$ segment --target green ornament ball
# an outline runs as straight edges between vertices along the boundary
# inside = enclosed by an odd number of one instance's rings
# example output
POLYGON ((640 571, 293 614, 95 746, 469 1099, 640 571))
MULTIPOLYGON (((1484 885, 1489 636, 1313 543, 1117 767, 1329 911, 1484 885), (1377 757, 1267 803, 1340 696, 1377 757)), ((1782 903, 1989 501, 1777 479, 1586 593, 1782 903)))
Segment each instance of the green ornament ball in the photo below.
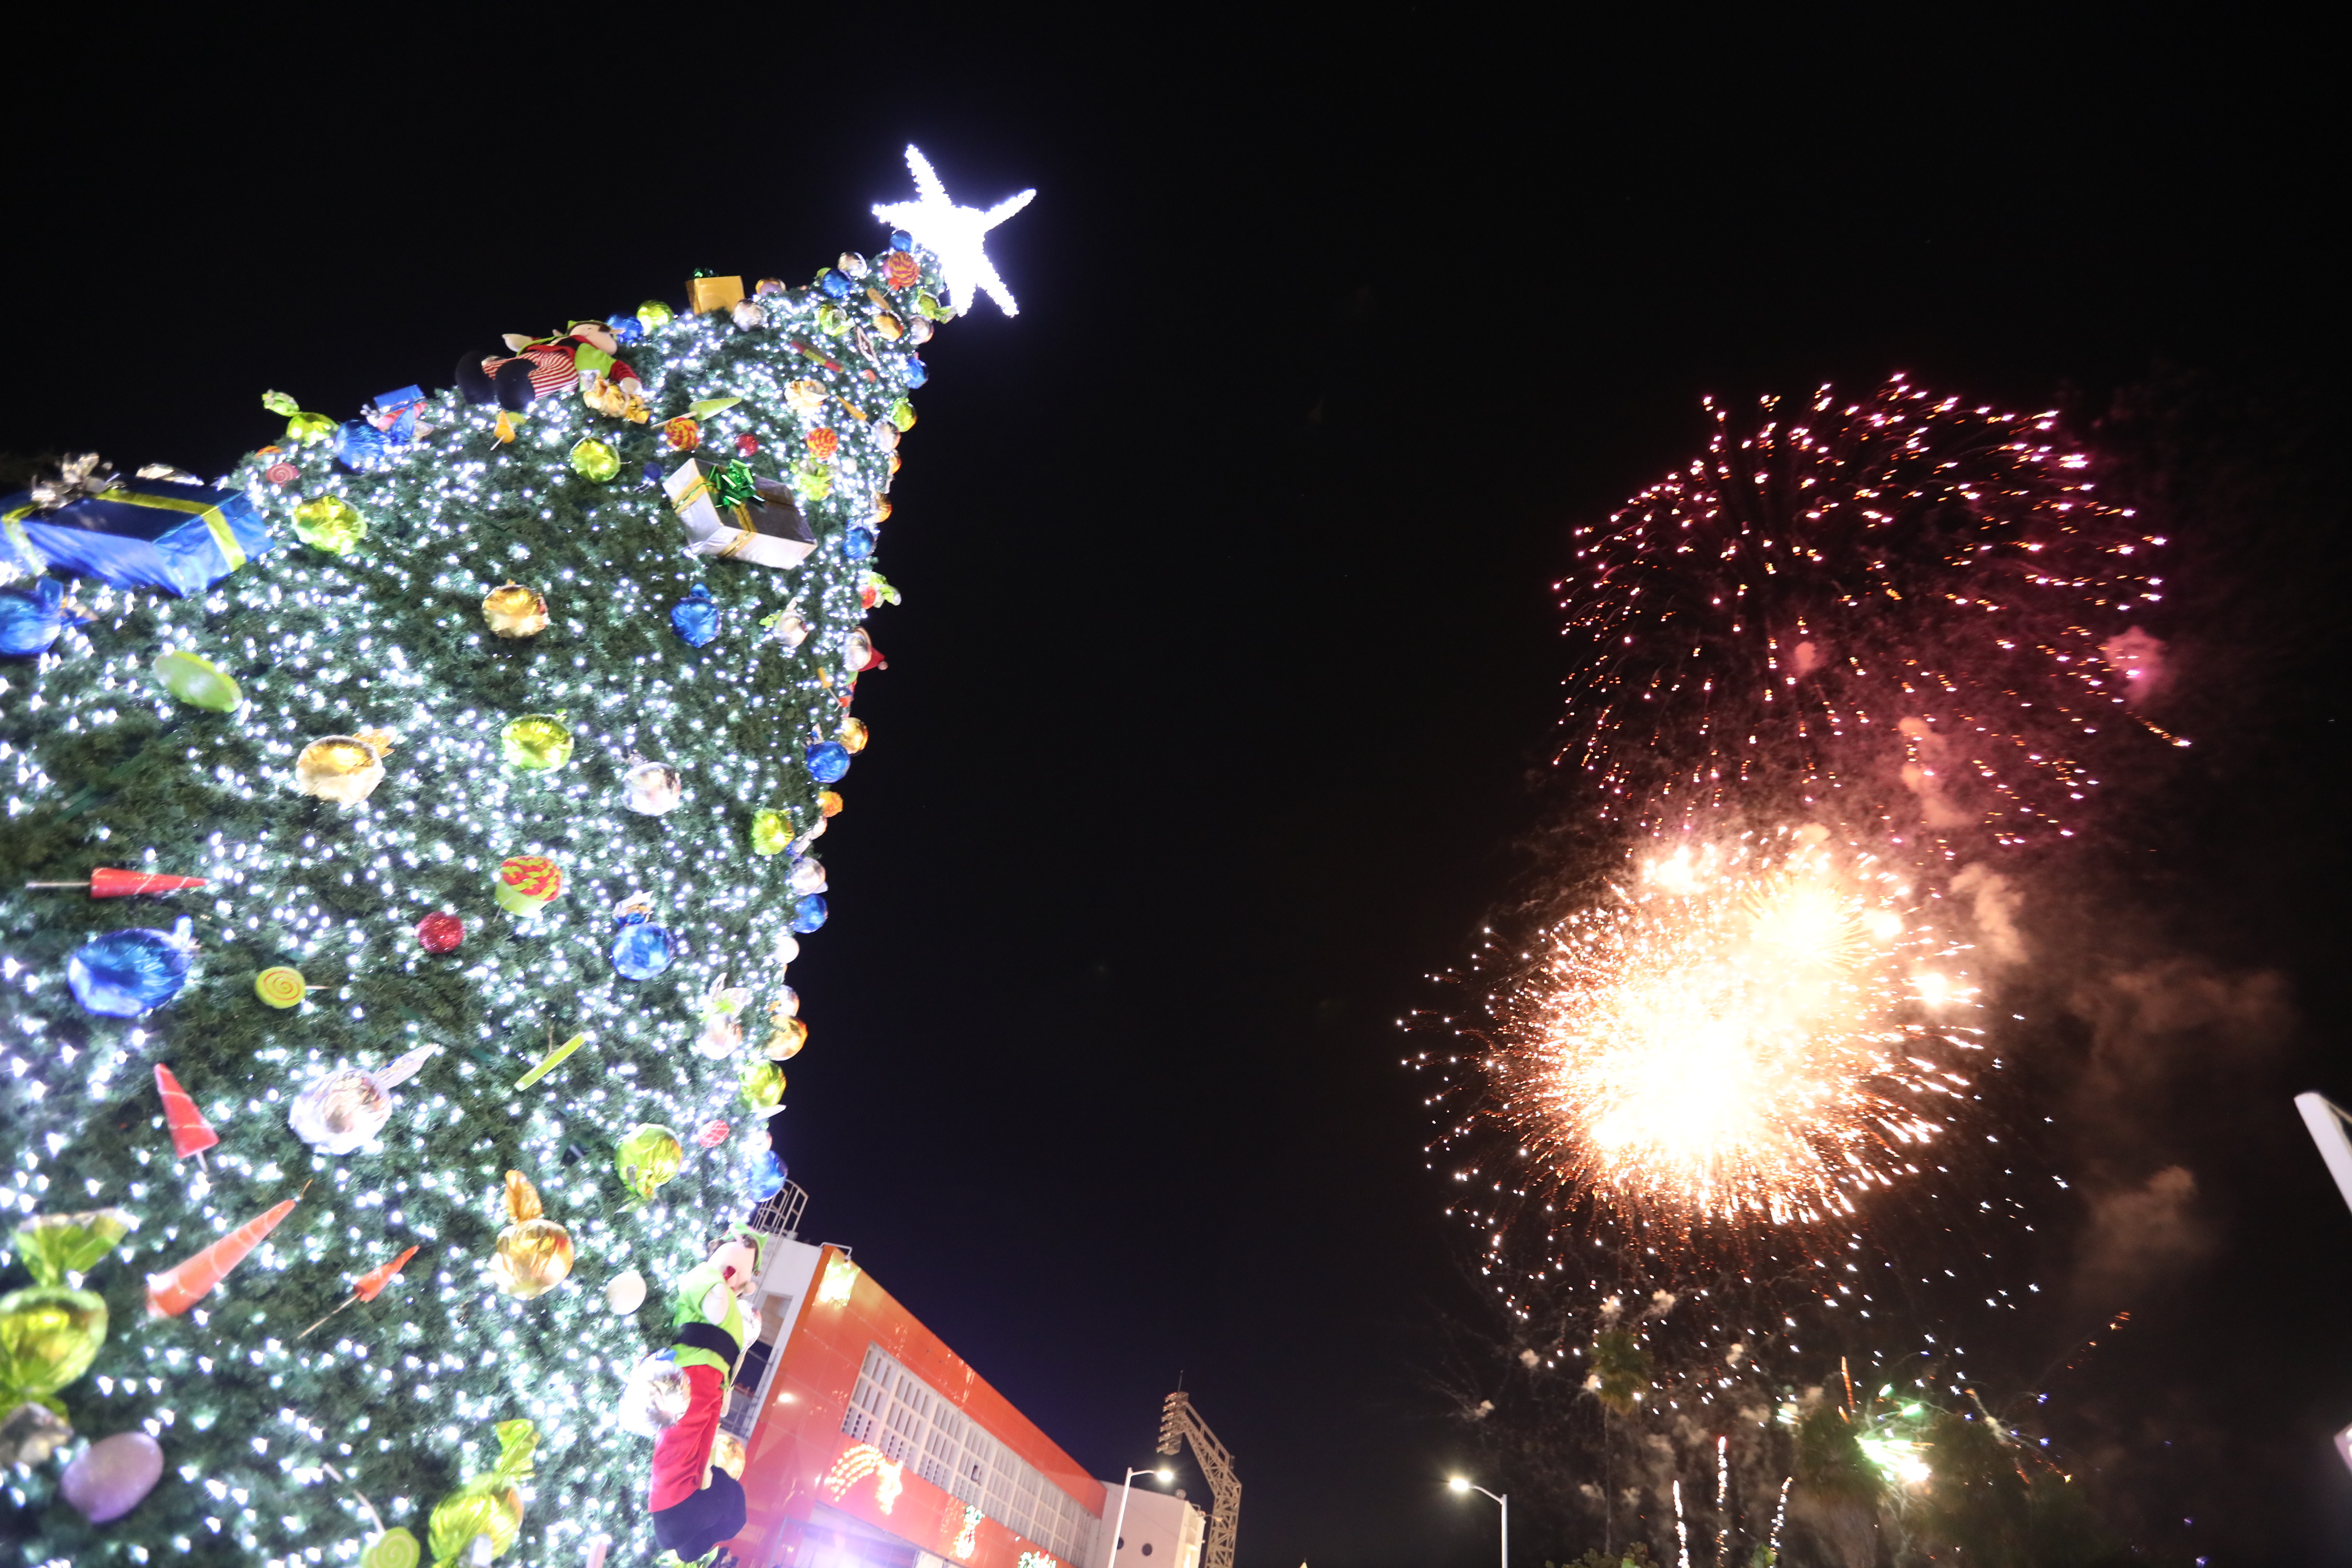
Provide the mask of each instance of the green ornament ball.
POLYGON ((10 1408, 28 1399, 44 1399, 78 1379, 89 1369, 106 1340, 110 1317, 104 1299, 92 1292, 57 1285, 39 1285, 15 1291, 0 1299, 0 1408, 10 1408))
POLYGON ((564 766, 572 755, 574 737, 560 715, 528 714, 509 722, 501 732, 501 746, 507 763, 529 772, 551 771, 564 766))
POLYGON ((815 314, 816 324, 821 331, 830 335, 842 335, 849 330, 851 321, 845 311, 836 305, 827 304, 819 308, 815 314))
POLYGON ((648 300, 640 304, 635 313, 640 324, 649 331, 668 323, 674 319, 674 312, 667 303, 657 300, 648 300))
POLYGON ((294 531, 305 544, 336 554, 348 553, 367 532, 367 521, 354 506, 339 497, 322 496, 305 500, 296 506, 293 512, 294 531))
POLYGON ((183 702, 209 710, 226 713, 235 711, 243 702, 242 692, 236 680, 203 657, 175 649, 158 656, 152 666, 152 673, 172 696, 183 702))
POLYGON ((908 400, 901 398, 893 402, 887 412, 887 416, 894 426, 902 432, 911 428, 916 422, 916 412, 908 400))
POLYGON ((751 846, 756 854, 772 856, 782 853, 789 845, 794 836, 790 819, 779 811, 764 808, 754 812, 751 831, 751 846))
POLYGON ((421 1546, 413 1533, 404 1528, 394 1527, 375 1537, 362 1553, 360 1559, 361 1568, 416 1568, 422 1558, 421 1546))
POLYGON ((299 444, 315 444, 331 440, 337 430, 336 422, 325 415, 309 412, 297 412, 289 418, 286 430, 287 438, 299 444))
POLYGON ((616 477, 621 468, 621 459, 616 450, 606 442, 592 437, 583 437, 570 449, 569 460, 574 470, 593 482, 605 483, 616 477))
POLYGON ((776 1062, 756 1058, 743 1068, 740 1082, 740 1091, 743 1104, 752 1110, 772 1110, 781 1104, 786 1085, 785 1076, 776 1062))
POLYGON ((682 1142, 673 1130, 657 1124, 641 1123, 634 1128, 616 1146, 615 1165, 625 1186, 639 1197, 650 1200, 656 1190, 677 1174, 683 1157, 682 1142))

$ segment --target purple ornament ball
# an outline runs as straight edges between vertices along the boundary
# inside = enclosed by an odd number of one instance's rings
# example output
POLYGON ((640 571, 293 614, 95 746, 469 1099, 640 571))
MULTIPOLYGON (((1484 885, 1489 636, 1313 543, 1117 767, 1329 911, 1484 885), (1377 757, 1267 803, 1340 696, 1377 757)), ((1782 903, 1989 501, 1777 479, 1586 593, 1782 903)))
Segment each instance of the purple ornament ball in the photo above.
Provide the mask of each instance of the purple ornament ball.
POLYGON ((92 1524, 103 1524, 126 1515, 153 1489, 162 1476, 165 1458, 157 1439, 142 1431, 118 1433, 96 1442, 67 1466, 58 1484, 63 1497, 92 1524))

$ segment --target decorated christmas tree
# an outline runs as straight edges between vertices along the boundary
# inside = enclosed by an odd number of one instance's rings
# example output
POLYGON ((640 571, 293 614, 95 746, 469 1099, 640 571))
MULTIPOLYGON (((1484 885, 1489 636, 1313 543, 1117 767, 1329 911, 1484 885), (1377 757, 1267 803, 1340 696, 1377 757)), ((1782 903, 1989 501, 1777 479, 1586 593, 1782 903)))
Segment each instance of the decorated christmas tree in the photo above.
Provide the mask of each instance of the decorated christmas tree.
POLYGON ((786 970, 828 911, 819 847, 866 730, 851 710, 857 680, 883 663, 863 622, 896 595, 874 564, 931 332, 985 291, 1011 309, 978 241, 1004 215, 956 207, 911 149, 921 200, 876 210, 895 230, 875 259, 846 253, 806 287, 698 276, 682 311, 658 301, 468 354, 446 392, 401 389, 345 423, 268 393, 284 431, 215 482, 82 459, 0 507, 0 1199, 13 1232, 0 1271, 0 1443, 15 1561, 70 1562, 650 1561, 646 1445, 614 1415, 630 1369, 673 1337, 670 1285, 786 1178, 768 1125, 807 1033, 786 970))

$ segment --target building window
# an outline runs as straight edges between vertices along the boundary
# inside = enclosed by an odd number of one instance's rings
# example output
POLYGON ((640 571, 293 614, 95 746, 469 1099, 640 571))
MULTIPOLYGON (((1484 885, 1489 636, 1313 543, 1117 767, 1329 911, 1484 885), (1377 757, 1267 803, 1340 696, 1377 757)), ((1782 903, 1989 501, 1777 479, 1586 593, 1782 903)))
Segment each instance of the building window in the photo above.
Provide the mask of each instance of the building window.
POLYGON ((854 1441, 872 1444, 888 1460, 904 1463, 918 1475, 1067 1563, 1080 1562, 1089 1552, 1099 1520, 877 1346, 871 1345, 841 1422, 841 1430, 854 1441))

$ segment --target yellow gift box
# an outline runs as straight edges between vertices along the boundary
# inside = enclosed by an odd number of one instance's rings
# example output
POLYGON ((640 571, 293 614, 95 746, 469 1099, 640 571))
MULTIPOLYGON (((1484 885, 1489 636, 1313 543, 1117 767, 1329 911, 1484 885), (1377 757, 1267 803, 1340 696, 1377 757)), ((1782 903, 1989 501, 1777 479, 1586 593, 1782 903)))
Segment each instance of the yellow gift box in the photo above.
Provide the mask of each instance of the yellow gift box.
POLYGON ((747 296, 740 276, 730 277, 699 277, 688 279, 688 295, 690 310, 697 314, 726 310, 747 296))

